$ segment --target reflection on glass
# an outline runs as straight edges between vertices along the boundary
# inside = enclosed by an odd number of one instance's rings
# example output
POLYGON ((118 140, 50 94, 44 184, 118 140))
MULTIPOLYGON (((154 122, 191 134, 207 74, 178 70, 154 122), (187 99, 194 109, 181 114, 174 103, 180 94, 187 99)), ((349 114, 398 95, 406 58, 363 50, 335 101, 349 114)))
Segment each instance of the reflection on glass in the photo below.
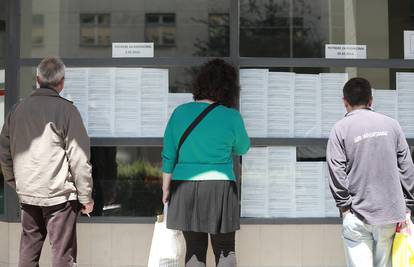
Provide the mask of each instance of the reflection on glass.
POLYGON ((176 42, 176 37, 175 14, 146 14, 145 39, 146 42, 153 42, 155 46, 174 46, 176 42))
POLYGON ((228 24, 229 0, 222 1, 216 0, 202 0, 195 3, 185 1, 153 0, 132 1, 126 0, 113 1, 109 0, 102 0, 98 3, 94 0, 35 0, 21 2, 21 56, 38 58, 53 54, 63 57, 85 58, 98 57, 111 57, 111 42, 155 42, 154 53, 156 57, 181 56, 229 56, 229 29, 228 24))
POLYGON ((80 46, 111 46, 110 25, 110 14, 80 14, 80 46))
POLYGON ((161 163, 160 158, 161 148, 123 147, 91 147, 91 161, 93 168, 94 189, 93 194, 95 205, 94 216, 153 216, 162 212, 162 208, 161 198, 162 194, 161 189, 162 179, 160 167, 161 163))
POLYGON ((323 39, 321 24, 322 1, 280 0, 255 0, 251 1, 247 0, 241 0, 240 9, 240 50, 242 56, 277 57, 322 57, 323 39))
POLYGON ((322 145, 318 146, 314 145, 310 145, 308 146, 300 146, 296 147, 296 151, 297 161, 302 161, 304 162, 309 161, 313 162, 314 161, 326 161, 326 145, 322 145))
POLYGON ((414 18, 412 14, 412 1, 406 0, 399 1, 379 0, 354 1, 338 0, 316 0, 312 1, 300 0, 240 0, 240 52, 242 56, 269 57, 325 57, 325 44, 350 44, 367 45, 367 58, 403 58, 403 31, 414 28, 414 18), (375 16, 370 16, 373 7, 375 7, 375 16))

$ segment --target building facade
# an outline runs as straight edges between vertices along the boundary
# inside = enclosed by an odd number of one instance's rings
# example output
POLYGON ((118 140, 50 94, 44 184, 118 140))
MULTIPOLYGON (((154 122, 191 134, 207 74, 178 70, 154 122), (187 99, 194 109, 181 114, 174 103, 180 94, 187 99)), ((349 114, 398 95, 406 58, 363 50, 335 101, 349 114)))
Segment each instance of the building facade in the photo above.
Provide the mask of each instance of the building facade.
MULTIPOLYGON (((138 0, 0 0, 0 111, 1 118, 21 99, 29 95, 35 86, 36 66, 44 56, 60 56, 69 69, 107 70, 126 69, 155 69, 168 71, 167 101, 155 102, 169 105, 168 98, 190 93, 192 80, 199 66, 216 56, 235 65, 240 73, 241 92, 238 106, 246 120, 253 147, 246 157, 234 160, 240 190, 242 225, 237 235, 238 266, 319 266, 334 267, 345 266, 341 237, 341 220, 327 190, 326 181, 325 150, 329 128, 344 114, 341 104, 341 85, 349 78, 359 76, 367 78, 375 89, 378 110, 400 119, 410 144, 414 145, 414 108, 414 77, 414 62, 404 58, 404 31, 414 30, 414 1, 357 0, 138 0), (113 42, 154 42, 154 58, 112 58, 113 42), (357 59, 326 59, 325 48, 327 44, 366 45, 366 57, 357 59)), ((162 134, 146 135, 119 135, 115 134, 105 136, 91 135, 95 207, 93 218, 79 217, 79 266, 146 266, 151 243, 155 215, 161 212, 161 164, 162 134)), ((20 231, 18 202, 15 193, 0 180, 0 266, 16 266, 20 231)), ((50 265, 49 248, 46 243, 42 257, 43 266, 50 265)), ((111 87, 108 97, 116 97, 118 87, 111 87)), ((208 264, 212 266, 214 261, 210 252, 208 264)), ((141 110, 140 119, 148 116, 141 110)))

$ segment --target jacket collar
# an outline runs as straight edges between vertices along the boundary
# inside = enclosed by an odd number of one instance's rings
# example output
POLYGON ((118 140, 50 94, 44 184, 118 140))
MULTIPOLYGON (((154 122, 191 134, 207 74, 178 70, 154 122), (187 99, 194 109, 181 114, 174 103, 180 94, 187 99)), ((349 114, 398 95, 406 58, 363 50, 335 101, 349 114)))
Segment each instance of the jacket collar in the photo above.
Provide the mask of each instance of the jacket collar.
POLYGON ((362 111, 373 111, 373 109, 369 107, 365 107, 365 108, 356 109, 345 114, 345 117, 347 117, 354 114, 358 113, 362 111))
POLYGON ((50 88, 37 88, 32 92, 31 96, 47 96, 60 97, 59 93, 55 90, 50 88))

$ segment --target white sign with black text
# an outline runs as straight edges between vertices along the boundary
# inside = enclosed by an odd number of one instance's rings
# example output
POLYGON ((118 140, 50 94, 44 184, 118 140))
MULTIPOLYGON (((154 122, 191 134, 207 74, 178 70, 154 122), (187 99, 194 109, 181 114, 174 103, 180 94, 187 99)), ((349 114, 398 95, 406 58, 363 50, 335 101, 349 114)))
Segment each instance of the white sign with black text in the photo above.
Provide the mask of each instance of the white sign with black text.
POLYGON ((366 45, 355 45, 333 44, 326 44, 325 47, 325 58, 338 59, 366 59, 367 57, 367 49, 366 45))
POLYGON ((112 57, 115 58, 129 58, 150 57, 154 57, 154 43, 112 43, 112 57))

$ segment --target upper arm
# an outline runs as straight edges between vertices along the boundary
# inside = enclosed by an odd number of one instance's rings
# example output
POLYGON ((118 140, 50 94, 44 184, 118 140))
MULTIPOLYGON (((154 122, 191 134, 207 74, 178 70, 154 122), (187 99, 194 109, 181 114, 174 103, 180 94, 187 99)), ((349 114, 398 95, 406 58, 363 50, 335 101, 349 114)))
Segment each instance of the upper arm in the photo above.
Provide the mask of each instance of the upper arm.
POLYGON ((235 136, 233 148, 233 152, 238 155, 242 155, 246 153, 250 147, 250 139, 248 136, 247 131, 245 127, 244 122, 239 112, 236 112, 236 114, 234 117, 234 136, 235 136))

